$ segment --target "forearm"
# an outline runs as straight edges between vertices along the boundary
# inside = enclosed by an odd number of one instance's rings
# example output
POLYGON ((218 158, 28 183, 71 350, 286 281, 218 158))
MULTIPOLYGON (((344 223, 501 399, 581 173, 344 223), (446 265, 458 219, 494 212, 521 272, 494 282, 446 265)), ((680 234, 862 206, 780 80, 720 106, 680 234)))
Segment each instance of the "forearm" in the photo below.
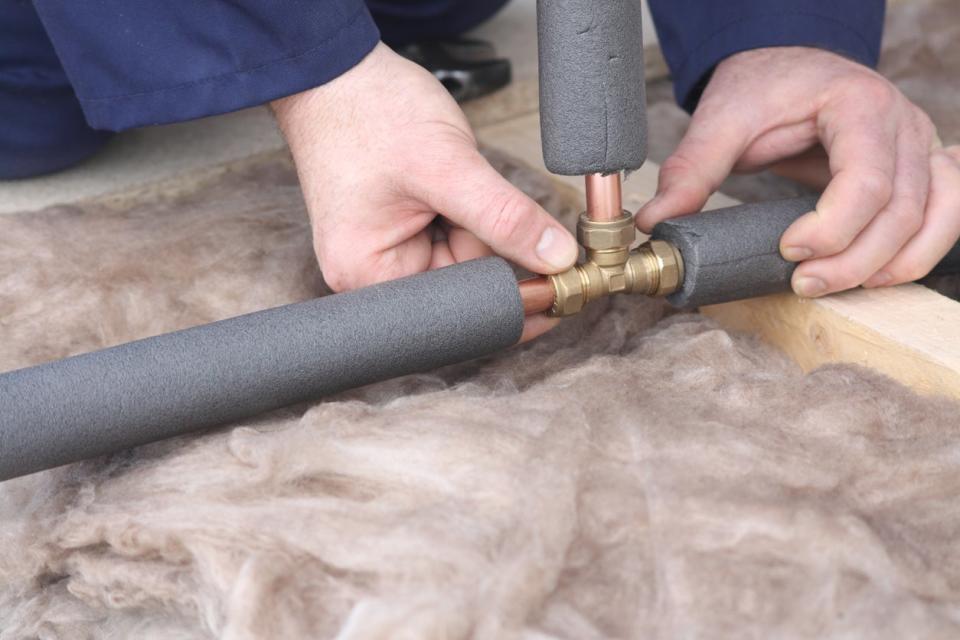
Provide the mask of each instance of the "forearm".
POLYGON ((36 0, 35 4, 91 126, 99 129, 120 130, 139 126, 177 122, 245 108, 322 85, 350 70, 372 50, 380 36, 363 0, 325 0, 308 3, 272 3, 253 0, 166 3, 149 0, 104 0, 94 3, 79 3, 66 0, 36 0))

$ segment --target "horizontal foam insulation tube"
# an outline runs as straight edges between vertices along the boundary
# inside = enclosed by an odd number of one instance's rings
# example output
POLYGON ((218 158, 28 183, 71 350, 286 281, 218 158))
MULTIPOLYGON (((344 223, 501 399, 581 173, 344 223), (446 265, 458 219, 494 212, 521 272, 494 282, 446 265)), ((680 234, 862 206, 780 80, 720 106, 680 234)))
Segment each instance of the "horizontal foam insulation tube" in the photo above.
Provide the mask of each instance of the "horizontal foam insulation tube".
MULTIPOLYGON (((667 299, 677 308, 693 308, 789 291, 796 264, 785 261, 780 255, 780 239, 793 222, 816 207, 817 198, 795 199, 744 205, 707 212, 662 222, 655 227, 651 237, 671 242, 682 255, 685 271, 683 286, 667 299)), ((960 273, 960 244, 934 270, 934 274, 960 273)))
POLYGON ((796 265, 783 259, 779 249, 781 236, 795 220, 814 209, 818 201, 813 197, 743 205, 669 220, 656 225, 652 238, 668 241, 678 249, 683 259, 685 276, 682 288, 667 298, 671 304, 680 308, 691 308, 766 295, 790 289, 790 281, 796 265))
POLYGON ((397 376, 420 372, 486 355, 517 344, 522 332, 524 313, 516 278, 506 261, 490 257, 351 292, 259 312, 0 375, 0 480, 6 479, 253 416, 271 410, 397 376))
POLYGON ((642 30, 641 0, 537 0, 540 62, 540 103, 543 150, 546 166, 553 173, 563 175, 607 174, 639 168, 645 162, 647 150, 647 131, 642 30))

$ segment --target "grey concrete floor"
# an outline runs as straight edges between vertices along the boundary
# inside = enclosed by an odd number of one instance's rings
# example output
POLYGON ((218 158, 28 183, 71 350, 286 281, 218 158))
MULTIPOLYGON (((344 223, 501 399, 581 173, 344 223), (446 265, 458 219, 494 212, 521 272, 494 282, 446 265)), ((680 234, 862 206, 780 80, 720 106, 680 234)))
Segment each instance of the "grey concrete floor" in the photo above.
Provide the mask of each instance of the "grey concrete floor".
MULTIPOLYGON (((144 128, 119 134, 101 153, 76 167, 53 175, 17 181, 0 181, 0 213, 34 210, 51 205, 99 196, 194 172, 200 169, 240 159, 254 154, 283 148, 285 144, 272 118, 265 108, 261 107, 175 125, 144 128)), ((535 25, 535 0, 515 0, 496 17, 476 30, 475 36, 493 41, 501 54, 513 60, 517 92, 535 82, 537 71, 535 25)), ((467 110, 473 120, 482 122, 490 120, 490 112, 503 108, 503 99, 487 104, 472 105, 467 110)), ((649 38, 655 37, 648 21, 649 38)), ((513 100, 527 100, 526 94, 513 100)))
POLYGON ((47 176, 13 181, 0 181, 0 214, 34 210, 49 206, 103 195, 190 173, 199 169, 239 159, 263 151, 282 148, 285 144, 271 116, 264 107, 186 123, 133 130, 118 135, 99 153, 90 159, 65 171, 47 176))

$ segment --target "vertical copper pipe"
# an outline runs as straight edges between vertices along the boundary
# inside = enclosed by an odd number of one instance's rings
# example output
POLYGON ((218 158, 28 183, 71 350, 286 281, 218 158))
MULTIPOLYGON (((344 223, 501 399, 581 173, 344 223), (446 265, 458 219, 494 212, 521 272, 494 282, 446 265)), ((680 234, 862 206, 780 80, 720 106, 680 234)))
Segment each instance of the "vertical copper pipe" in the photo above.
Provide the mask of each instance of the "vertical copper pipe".
POLYGON ((537 277, 519 282, 520 293, 526 315, 541 313, 548 311, 553 307, 555 296, 554 287, 547 278, 541 277, 537 277))
POLYGON ((599 222, 617 220, 623 215, 621 183, 619 172, 610 175, 592 174, 585 176, 586 184, 587 215, 591 220, 599 222))

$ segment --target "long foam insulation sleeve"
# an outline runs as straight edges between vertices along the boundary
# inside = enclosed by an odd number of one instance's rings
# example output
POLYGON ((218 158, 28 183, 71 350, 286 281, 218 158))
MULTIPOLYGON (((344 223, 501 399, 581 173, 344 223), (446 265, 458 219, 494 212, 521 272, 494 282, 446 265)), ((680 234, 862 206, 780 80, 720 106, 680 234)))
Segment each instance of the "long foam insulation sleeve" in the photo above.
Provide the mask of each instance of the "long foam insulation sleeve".
POLYGON ((553 173, 563 175, 607 174, 639 168, 645 162, 647 150, 647 130, 642 31, 641 0, 537 0, 540 61, 540 102, 543 149, 546 166, 553 173))
POLYGON ((267 411, 393 377, 419 372, 489 354, 518 343, 525 315, 516 280, 507 262, 491 257, 352 292, 268 310, 0 375, 0 480, 29 473, 253 416, 267 411))

